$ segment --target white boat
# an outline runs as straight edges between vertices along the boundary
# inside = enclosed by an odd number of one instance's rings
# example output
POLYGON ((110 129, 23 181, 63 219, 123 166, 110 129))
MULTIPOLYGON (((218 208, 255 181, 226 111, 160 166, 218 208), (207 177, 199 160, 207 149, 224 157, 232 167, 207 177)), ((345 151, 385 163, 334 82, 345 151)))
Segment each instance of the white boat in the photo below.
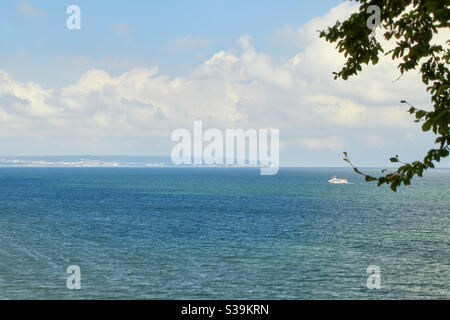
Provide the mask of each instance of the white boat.
POLYGON ((336 184, 348 184, 348 182, 346 178, 336 178, 336 176, 333 176, 332 179, 328 180, 329 183, 336 184))

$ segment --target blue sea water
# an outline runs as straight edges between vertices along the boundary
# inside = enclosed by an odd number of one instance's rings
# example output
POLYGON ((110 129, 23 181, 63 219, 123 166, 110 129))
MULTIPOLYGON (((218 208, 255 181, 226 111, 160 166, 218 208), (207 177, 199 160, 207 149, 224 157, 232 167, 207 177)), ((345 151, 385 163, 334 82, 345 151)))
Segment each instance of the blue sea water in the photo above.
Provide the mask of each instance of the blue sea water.
POLYGON ((258 169, 236 168, 0 168, 0 299, 329 299, 450 299, 450 170, 435 170, 395 193, 365 181, 349 169, 316 169, 282 168, 276 176, 260 176, 258 169), (66 286, 68 265, 78 265, 81 270, 81 290, 69 290, 66 286), (368 289, 366 268, 375 264, 381 269, 381 289, 368 289), (333 185, 326 182, 333 175, 348 177, 352 185, 333 185))

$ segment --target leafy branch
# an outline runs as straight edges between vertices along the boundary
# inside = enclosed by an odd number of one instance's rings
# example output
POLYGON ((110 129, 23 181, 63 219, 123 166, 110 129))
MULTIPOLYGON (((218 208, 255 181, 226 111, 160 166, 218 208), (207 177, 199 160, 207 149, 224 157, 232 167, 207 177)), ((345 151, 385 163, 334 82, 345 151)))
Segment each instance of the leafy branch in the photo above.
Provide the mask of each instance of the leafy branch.
POLYGON ((400 161, 398 156, 390 158, 390 162, 402 164, 395 172, 386 169, 382 170, 383 176, 375 177, 363 173, 351 163, 346 152, 344 160, 350 164, 356 172, 365 176, 366 181, 378 181, 378 185, 389 184, 392 190, 396 191, 401 184, 409 185, 414 176, 422 176, 425 170, 432 168, 444 158, 449 157, 450 133, 450 98, 449 94, 450 84, 450 73, 448 68, 450 57, 449 39, 446 43, 446 49, 441 45, 433 44, 433 38, 441 29, 450 27, 450 0, 355 0, 361 3, 358 13, 354 13, 350 18, 343 22, 338 21, 334 26, 320 32, 320 37, 331 43, 337 43, 338 52, 343 52, 347 60, 341 71, 333 73, 335 79, 341 78, 345 80, 361 71, 363 65, 375 64, 379 63, 379 54, 385 54, 395 60, 399 60, 398 68, 402 76, 406 72, 419 68, 422 82, 426 85, 431 98, 433 110, 428 111, 414 107, 405 100, 400 101, 410 106, 409 113, 415 116, 415 122, 422 122, 422 132, 431 131, 437 136, 435 140, 436 147, 429 150, 422 161, 415 161, 411 163, 405 163, 400 161), (380 43, 369 28, 365 27, 368 18, 367 9, 374 4, 381 9, 381 27, 384 31, 385 40, 395 39, 397 47, 385 53, 380 43))

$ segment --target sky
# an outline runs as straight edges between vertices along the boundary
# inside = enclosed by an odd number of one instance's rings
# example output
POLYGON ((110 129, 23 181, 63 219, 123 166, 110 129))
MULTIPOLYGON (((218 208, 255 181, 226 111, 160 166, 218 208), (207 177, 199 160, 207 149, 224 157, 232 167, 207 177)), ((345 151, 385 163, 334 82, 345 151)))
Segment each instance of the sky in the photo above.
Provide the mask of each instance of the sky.
MULTIPOLYGON (((171 133, 178 128, 193 129, 193 122, 201 119, 205 128, 280 129, 280 161, 282 165, 311 166, 344 166, 341 153, 347 150, 353 162, 361 166, 387 166, 389 157, 398 154, 403 161, 414 161, 422 158, 433 143, 433 134, 423 134, 400 100, 404 99, 423 108, 430 107, 430 100, 417 73, 412 72, 395 81, 399 75, 396 64, 384 57, 379 65, 366 67, 358 77, 346 81, 333 79, 332 71, 338 71, 344 60, 334 47, 318 37, 318 32, 349 16, 358 9, 354 2, 332 0, 310 1, 214 1, 19 1, 3 0, 0 7, 0 155, 169 155, 174 143, 170 141, 171 133), (75 4, 81 8, 81 30, 70 30, 66 27, 67 7, 75 4)), ((436 41, 449 38, 448 31, 436 37, 436 41)), ((450 166, 448 159, 443 165, 450 166)))

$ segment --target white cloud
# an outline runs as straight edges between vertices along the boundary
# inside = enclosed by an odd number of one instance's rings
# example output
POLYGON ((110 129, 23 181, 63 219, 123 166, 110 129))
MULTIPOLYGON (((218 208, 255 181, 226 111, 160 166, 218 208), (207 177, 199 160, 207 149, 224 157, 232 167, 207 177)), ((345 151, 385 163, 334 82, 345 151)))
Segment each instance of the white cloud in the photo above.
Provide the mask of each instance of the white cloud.
POLYGON ((37 7, 35 7, 26 2, 23 2, 19 4, 18 9, 20 13, 26 16, 42 16, 46 13, 43 10, 37 7))
POLYGON ((358 5, 350 2, 345 2, 333 8, 324 16, 315 18, 310 21, 298 29, 291 25, 286 25, 275 30, 272 36, 273 41, 281 45, 302 48, 317 39, 319 32, 317 31, 326 29, 326 26, 331 26, 338 20, 342 21, 349 17, 350 15, 358 10, 358 5))
MULTIPOLYGON (((170 151, 170 132, 179 127, 191 128, 194 120, 203 120, 205 126, 223 128, 279 128, 283 145, 309 149, 338 151, 362 143, 361 148, 385 145, 387 140, 394 146, 396 142, 390 135, 405 137, 418 129, 412 126, 412 120, 404 106, 398 103, 400 99, 426 101, 425 91, 416 75, 406 75, 396 82, 396 67, 387 59, 383 59, 379 66, 371 68, 350 81, 333 80, 332 73, 342 65, 343 59, 331 45, 318 38, 316 30, 332 24, 339 18, 345 17, 354 10, 354 6, 344 3, 331 10, 329 14, 313 20, 298 30, 302 49, 297 55, 281 63, 267 53, 255 51, 249 36, 243 36, 237 40, 238 48, 218 51, 189 73, 181 77, 172 77, 160 73, 157 66, 149 68, 135 68, 114 77, 102 69, 87 70, 76 83, 62 88, 44 89, 38 84, 17 82, 4 72, 0 72, 0 134, 10 134, 10 128, 17 137, 34 135, 50 147, 61 137, 69 137, 66 145, 58 141, 59 153, 77 153, 71 147, 86 148, 85 152, 120 153, 146 149, 149 153, 170 151), (367 128, 380 131, 376 136, 363 133, 367 128), (40 117, 39 125, 31 120, 40 117)), ((201 39, 185 37, 175 41, 175 46, 207 45, 201 39)), ((291 148, 285 147, 285 152, 294 152, 291 148)))
POLYGON ((383 149, 392 144, 391 141, 390 141, 383 137, 378 135, 372 134, 370 134, 363 137, 362 140, 364 143, 370 146, 373 146, 379 149, 383 149))
POLYGON ((19 115, 23 117, 40 117, 42 118, 56 116, 60 110, 47 102, 53 93, 53 90, 45 90, 39 85, 32 82, 24 83, 15 81, 5 72, 0 70, 0 96, 8 103, 3 103, 0 105, 3 109, 3 111, 10 115, 19 115))
POLYGON ((239 60, 240 59, 231 54, 227 54, 223 51, 220 51, 212 56, 212 57, 204 63, 207 65, 211 65, 209 66, 215 65, 219 65, 225 63, 234 64, 238 62, 239 60))
POLYGON ((333 136, 329 136, 331 137, 317 138, 311 138, 299 139, 298 141, 304 146, 309 149, 316 150, 329 150, 338 151, 342 150, 344 146, 344 142, 342 138, 333 136))

